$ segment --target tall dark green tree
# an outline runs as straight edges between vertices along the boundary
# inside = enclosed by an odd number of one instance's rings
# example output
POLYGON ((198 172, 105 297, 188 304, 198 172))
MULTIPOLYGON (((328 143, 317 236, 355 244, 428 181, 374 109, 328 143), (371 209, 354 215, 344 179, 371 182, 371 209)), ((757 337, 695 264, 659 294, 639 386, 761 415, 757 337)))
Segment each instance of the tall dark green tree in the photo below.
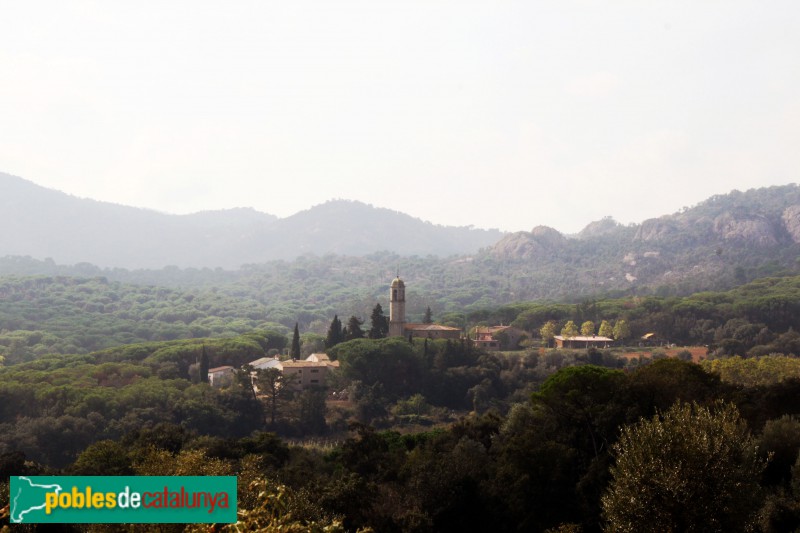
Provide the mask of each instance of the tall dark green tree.
POLYGON ((325 343, 326 348, 330 349, 340 343, 344 340, 341 321, 338 319, 338 315, 335 315, 329 327, 326 338, 325 343))
POLYGON ((202 349, 200 361, 200 366, 199 371, 200 377, 200 381, 207 384, 209 380, 208 376, 209 366, 209 358, 206 350, 205 345, 202 345, 202 349))
POLYGON ((298 326, 298 323, 296 322, 294 329, 291 347, 290 355, 292 359, 299 359, 301 354, 300 342, 300 338, 298 326))
POLYGON ((365 336, 361 326, 364 322, 356 316, 351 316, 349 319, 344 336, 345 340, 349 340, 363 338, 365 336))
POLYGON ((384 314, 379 302, 373 309, 370 319, 371 323, 371 326, 368 333, 369 338, 376 339, 385 338, 388 334, 389 325, 388 323, 388 319, 384 314))
POLYGON ((423 319, 423 323, 427 324, 431 324, 433 323, 432 312, 430 306, 427 306, 425 312, 423 319))

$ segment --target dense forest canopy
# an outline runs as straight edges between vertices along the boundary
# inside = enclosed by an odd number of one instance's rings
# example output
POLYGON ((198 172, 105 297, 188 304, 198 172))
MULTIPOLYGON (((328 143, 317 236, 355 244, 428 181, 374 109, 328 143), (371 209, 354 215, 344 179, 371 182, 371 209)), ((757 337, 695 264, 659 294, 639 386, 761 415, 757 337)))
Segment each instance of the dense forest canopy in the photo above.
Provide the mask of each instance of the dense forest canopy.
MULTIPOLYGON (((262 328, 286 333, 297 324, 304 335, 324 335, 333 315, 368 318, 376 303, 385 302, 386 290, 356 295, 327 271, 317 272, 308 268, 295 270, 297 293, 280 296, 274 284, 252 285, 253 280, 215 287, 183 289, 113 282, 104 277, 30 276, 0 276, 0 355, 8 365, 51 353, 78 354, 131 343, 212 337, 231 337, 262 328), (319 295, 301 280, 316 277, 329 278, 329 291, 319 295), (292 298, 288 303, 279 298, 292 298)), ((580 325, 590 321, 596 330, 605 321, 611 324, 622 319, 630 326, 630 340, 653 332, 664 344, 703 345, 729 355, 761 355, 771 353, 800 353, 796 331, 800 330, 800 276, 760 279, 724 292, 705 291, 682 297, 632 296, 613 298, 585 298, 576 303, 520 302, 494 307, 457 306, 453 301, 443 304, 432 299, 436 295, 408 287, 409 314, 420 321, 429 306, 438 322, 466 329, 476 325, 511 324, 527 332, 529 339, 538 339, 543 325, 553 320, 559 330, 568 320, 580 325)), ((372 272, 373 284, 380 286, 383 272, 372 272)))

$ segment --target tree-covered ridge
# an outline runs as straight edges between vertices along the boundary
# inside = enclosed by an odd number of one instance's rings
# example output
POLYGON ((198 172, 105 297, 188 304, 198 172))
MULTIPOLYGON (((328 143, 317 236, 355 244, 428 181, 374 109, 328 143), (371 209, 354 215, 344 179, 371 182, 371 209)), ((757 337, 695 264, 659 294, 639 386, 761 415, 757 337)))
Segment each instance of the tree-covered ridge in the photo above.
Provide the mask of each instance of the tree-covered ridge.
MULTIPOLYGON (((64 276, 0 277, 0 354, 8 365, 50 353, 86 353, 108 347, 147 341, 233 336, 256 329, 271 329, 286 333, 297 324, 302 335, 324 335, 333 315, 369 318, 376 304, 387 299, 385 279, 390 274, 371 262, 342 262, 335 268, 315 262, 284 264, 284 268, 254 267, 248 276, 221 287, 187 289, 146 286, 108 281, 105 277, 75 278, 64 276), (347 279, 362 279, 377 289, 354 294, 347 284, 347 279), (324 280, 322 294, 311 280, 324 280), (289 278, 294 292, 290 295, 284 285, 289 278)), ((606 333, 619 321, 625 321, 630 333, 624 338, 634 341, 646 333, 655 333, 661 342, 689 345, 704 345, 728 355, 800 354, 800 276, 761 279, 727 291, 705 291, 682 297, 636 296, 584 299, 575 304, 548 302, 518 302, 501 306, 489 306, 483 298, 476 304, 461 304, 463 293, 457 289, 458 281, 448 281, 442 269, 416 275, 417 284, 408 288, 409 315, 422 320, 429 306, 438 322, 458 327, 480 325, 511 324, 528 332, 529 339, 539 339, 543 326, 552 321, 555 335, 570 321, 581 328, 591 323, 597 335, 602 325, 606 333)), ((417 273, 422 264, 411 263, 417 273)))
POLYGON ((265 307, 252 299, 238 298, 214 290, 198 290, 182 291, 161 287, 143 286, 110 282, 104 278, 43 277, 11 277, 0 278, 0 354, 8 364, 23 361, 49 353, 85 353, 109 347, 140 342, 219 336, 231 336, 266 327, 284 328, 270 321, 265 307))

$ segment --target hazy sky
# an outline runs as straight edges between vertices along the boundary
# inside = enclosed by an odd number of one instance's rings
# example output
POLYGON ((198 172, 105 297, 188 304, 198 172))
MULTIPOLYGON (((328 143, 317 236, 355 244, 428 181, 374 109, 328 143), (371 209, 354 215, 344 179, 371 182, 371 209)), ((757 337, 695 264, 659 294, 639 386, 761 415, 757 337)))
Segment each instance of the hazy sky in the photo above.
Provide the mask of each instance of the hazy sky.
POLYGON ((485 1, 239 1, 93 2, 61 1, 0 2, 0 170, 78 196, 177 213, 245 206, 284 217, 334 198, 353 199, 407 213, 437 223, 518 231, 545 224, 570 233, 608 214, 626 224, 673 212, 717 193, 800 181, 800 1, 485 1))

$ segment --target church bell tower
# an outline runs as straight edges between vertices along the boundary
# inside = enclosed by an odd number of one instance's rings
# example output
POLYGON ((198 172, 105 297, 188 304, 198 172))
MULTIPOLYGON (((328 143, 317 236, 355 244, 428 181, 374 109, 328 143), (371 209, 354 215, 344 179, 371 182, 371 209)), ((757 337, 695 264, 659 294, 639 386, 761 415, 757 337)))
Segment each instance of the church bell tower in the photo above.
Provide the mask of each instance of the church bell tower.
POLYGON ((388 337, 404 336, 405 322, 405 284, 398 276, 392 281, 390 291, 389 325, 388 337))

